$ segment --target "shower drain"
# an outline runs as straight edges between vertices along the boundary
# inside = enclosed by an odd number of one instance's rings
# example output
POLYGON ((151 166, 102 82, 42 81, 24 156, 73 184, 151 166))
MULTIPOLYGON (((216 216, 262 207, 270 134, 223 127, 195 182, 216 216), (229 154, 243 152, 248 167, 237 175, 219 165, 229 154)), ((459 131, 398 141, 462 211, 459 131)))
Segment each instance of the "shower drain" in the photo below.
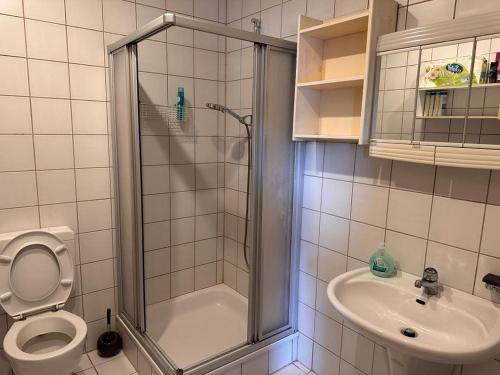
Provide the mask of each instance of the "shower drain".
POLYGON ((407 337, 411 338, 415 338, 417 337, 417 333, 414 329, 410 328, 402 328, 400 332, 401 332, 401 334, 407 337))

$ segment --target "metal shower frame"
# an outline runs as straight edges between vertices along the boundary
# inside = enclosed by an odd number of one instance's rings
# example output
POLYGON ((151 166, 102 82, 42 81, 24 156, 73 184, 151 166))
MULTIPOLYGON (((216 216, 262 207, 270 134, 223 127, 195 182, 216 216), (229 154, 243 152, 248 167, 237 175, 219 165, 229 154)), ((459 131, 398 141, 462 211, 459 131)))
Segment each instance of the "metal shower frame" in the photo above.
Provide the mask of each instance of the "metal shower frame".
MULTIPOLYGON (((173 363, 145 332, 144 267, 142 253, 142 215, 141 187, 136 182, 134 202, 135 209, 140 217, 135 219, 135 254, 136 266, 134 277, 135 282, 134 299, 137 303, 135 315, 132 319, 124 313, 122 279, 119 251, 117 255, 119 260, 118 273, 119 305, 117 319, 133 333, 134 337, 146 350, 158 367, 170 374, 183 374, 196 375, 208 373, 251 354, 267 345, 274 343, 296 333, 297 327, 298 254, 300 239, 300 215, 302 203, 302 175, 305 146, 299 143, 294 146, 295 153, 292 210, 290 238, 291 247, 290 258, 289 324, 275 331, 263 334, 258 307, 260 291, 259 277, 260 273, 259 251, 255 252, 256 259, 251 259, 255 264, 254 269, 250 271, 249 294, 248 298, 250 306, 248 320, 248 344, 217 357, 198 364, 185 371, 174 368, 173 363)), ((296 54, 296 43, 281 39, 216 24, 173 13, 165 13, 118 41, 108 46, 112 108, 111 109, 114 149, 116 149, 116 132, 113 59, 114 53, 126 51, 128 58, 129 83, 137 82, 138 73, 137 62, 137 43, 171 26, 175 26, 237 39, 254 43, 254 70, 253 119, 256 124, 263 123, 265 107, 263 96, 266 88, 265 78, 269 49, 296 54)), ((138 87, 135 83, 129 86, 130 106, 130 119, 133 131, 131 142, 134 153, 140 156, 138 87)), ((252 217, 258 217, 262 204, 260 194, 252 194, 252 217)), ((115 189, 115 213, 119 214, 118 186, 118 178, 116 178, 115 189)), ((252 149, 259 150, 262 146, 260 137, 253 136, 252 141, 252 149)), ((140 175, 140 161, 137 157, 133 162, 134 175, 140 175)), ((254 151, 254 167, 260 165, 263 157, 254 151)), ((115 232, 115 247, 120 248, 119 227, 115 232)), ((257 175, 253 180, 252 191, 261 185, 257 175)), ((254 229, 253 243, 259 243, 259 231, 254 229)), ((114 152, 115 177, 118 171, 116 152, 114 152)))

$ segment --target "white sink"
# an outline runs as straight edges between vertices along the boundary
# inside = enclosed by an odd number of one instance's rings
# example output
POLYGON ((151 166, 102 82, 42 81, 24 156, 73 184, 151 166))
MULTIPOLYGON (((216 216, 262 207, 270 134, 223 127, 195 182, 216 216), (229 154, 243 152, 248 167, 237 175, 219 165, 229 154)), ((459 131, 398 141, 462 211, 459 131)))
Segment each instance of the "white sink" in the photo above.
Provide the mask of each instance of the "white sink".
MULTIPOLYGON (((385 279, 373 276, 367 268, 347 272, 332 280, 329 284, 327 290, 328 297, 333 306, 344 318, 360 328, 380 344, 395 352, 427 361, 452 364, 473 363, 492 358, 500 353, 500 306, 486 300, 443 285, 440 295, 427 298, 422 295, 422 291, 414 286, 416 276, 399 271, 395 277, 385 279), (412 328, 418 335, 414 338, 407 337, 400 332, 405 328, 412 328), (417 299, 423 300, 425 304, 417 303, 417 299)), ((398 372, 391 373, 411 373, 402 371, 398 372)))

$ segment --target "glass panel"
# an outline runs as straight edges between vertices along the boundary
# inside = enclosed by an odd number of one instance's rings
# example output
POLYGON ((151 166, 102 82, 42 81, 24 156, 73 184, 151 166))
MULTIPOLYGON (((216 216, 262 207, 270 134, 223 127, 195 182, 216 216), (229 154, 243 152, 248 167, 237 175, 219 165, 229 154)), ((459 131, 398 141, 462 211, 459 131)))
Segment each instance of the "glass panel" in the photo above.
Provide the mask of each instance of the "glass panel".
POLYGON ((289 321, 291 229, 294 156, 294 147, 292 141, 292 124, 294 82, 293 78, 295 70, 295 54, 267 47, 266 52, 267 67, 266 76, 267 82, 263 85, 268 89, 265 94, 264 117, 262 132, 263 139, 262 162, 261 274, 260 280, 262 293, 261 305, 261 326, 263 335, 269 334, 286 326, 289 321))
POLYGON ((134 157, 131 111, 130 90, 130 77, 129 54, 125 47, 113 54, 113 113, 115 126, 113 130, 116 138, 116 154, 119 161, 116 166, 119 195, 118 205, 120 210, 119 223, 120 230, 118 231, 120 250, 121 288, 121 309, 134 324, 137 320, 136 313, 137 302, 136 293, 136 256, 135 247, 137 243, 136 230, 134 171, 134 157))
POLYGON ((411 51, 395 51, 389 54, 379 55, 377 58, 377 65, 379 70, 378 77, 378 87, 375 108, 374 106, 376 120, 375 131, 371 138, 377 139, 396 140, 401 140, 410 141, 412 136, 412 132, 415 113, 415 101, 416 87, 419 57, 419 50, 413 50, 411 51))
POLYGON ((469 118, 467 124, 465 142, 468 143, 500 145, 500 121, 499 117, 500 103, 500 77, 492 72, 498 65, 500 58, 500 36, 497 35, 478 40, 476 46, 476 53, 474 73, 478 80, 472 85, 469 118))
MULTIPOLYGON (((225 45, 225 40, 215 35, 172 26, 166 31, 138 43, 141 152, 143 208, 146 318, 146 332, 158 345, 177 368, 185 369, 247 343, 248 272, 243 249, 245 229, 248 154, 246 126, 236 117, 252 114, 253 48, 241 44, 227 54, 219 52, 225 45), (229 107, 235 117, 228 110, 224 113, 216 105, 229 107), (209 110, 207 103, 215 105, 209 110)), ((240 120, 251 123, 251 117, 240 120)))
POLYGON ((415 132, 414 139, 420 141, 441 142, 462 143, 463 139, 466 111, 469 95, 469 88, 471 76, 475 83, 476 77, 471 74, 473 46, 473 41, 465 40, 451 44, 428 47, 422 47, 420 69, 419 86, 416 115, 415 132))

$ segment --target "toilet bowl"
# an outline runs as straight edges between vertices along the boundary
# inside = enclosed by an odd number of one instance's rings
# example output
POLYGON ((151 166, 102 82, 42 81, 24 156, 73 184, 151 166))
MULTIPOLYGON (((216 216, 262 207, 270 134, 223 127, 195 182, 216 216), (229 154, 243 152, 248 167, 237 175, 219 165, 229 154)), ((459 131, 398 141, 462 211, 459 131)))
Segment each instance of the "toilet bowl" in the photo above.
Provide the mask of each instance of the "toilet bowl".
POLYGON ((77 366, 84 352, 84 346, 87 333, 86 323, 78 316, 62 309, 70 294, 73 284, 74 264, 67 244, 73 242, 73 233, 67 226, 37 230, 0 234, 0 304, 9 315, 16 321, 5 335, 3 345, 5 353, 16 375, 69 375, 77 366))

